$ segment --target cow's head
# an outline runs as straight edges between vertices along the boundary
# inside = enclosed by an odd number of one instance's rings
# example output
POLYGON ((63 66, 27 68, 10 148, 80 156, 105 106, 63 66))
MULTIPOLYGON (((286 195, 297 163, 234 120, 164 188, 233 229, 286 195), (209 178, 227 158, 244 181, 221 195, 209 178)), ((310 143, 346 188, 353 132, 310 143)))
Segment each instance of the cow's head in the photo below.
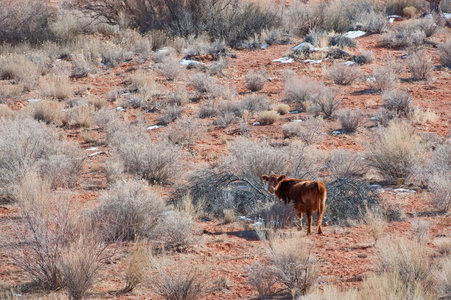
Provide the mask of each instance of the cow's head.
POLYGON ((274 193, 276 187, 279 183, 281 181, 286 178, 286 175, 265 175, 265 174, 261 176, 262 180, 269 182, 268 183, 268 190, 270 193, 274 193))

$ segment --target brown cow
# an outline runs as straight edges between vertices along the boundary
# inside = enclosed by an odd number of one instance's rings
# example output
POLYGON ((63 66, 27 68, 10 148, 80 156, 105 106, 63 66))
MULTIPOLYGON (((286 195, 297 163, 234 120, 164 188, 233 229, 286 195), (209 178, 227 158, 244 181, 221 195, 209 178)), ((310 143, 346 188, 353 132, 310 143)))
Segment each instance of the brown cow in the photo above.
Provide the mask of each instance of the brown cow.
POLYGON ((321 229, 322 220, 325 208, 325 204, 327 195, 327 191, 323 183, 321 182, 291 178, 286 178, 285 174, 280 176, 276 175, 262 175, 262 179, 268 182, 268 191, 275 194, 278 198, 286 203, 293 201, 294 203, 294 208, 297 210, 300 221, 300 229, 302 229, 302 219, 303 213, 307 213, 308 229, 307 233, 311 235, 312 219, 312 215, 314 211, 318 211, 317 219, 318 229, 318 233, 322 235, 322 227, 321 229))

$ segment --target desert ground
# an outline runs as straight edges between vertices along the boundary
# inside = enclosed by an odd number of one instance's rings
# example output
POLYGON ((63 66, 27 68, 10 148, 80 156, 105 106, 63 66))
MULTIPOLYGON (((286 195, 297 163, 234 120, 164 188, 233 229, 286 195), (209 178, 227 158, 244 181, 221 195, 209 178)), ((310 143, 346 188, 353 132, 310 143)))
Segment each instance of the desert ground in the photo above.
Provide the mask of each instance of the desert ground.
POLYGON ((451 114, 451 1, 441 1, 441 13, 433 12, 427 1, 400 0, 382 1, 241 1, 138 1, 58 2, 0 1, 0 299, 451 299, 451 194, 450 190, 451 162, 450 126, 451 114), (307 236, 305 215, 302 230, 293 204, 280 201, 268 189, 261 175, 270 174, 323 182, 328 190, 322 235, 317 233, 315 212, 312 233, 307 236))

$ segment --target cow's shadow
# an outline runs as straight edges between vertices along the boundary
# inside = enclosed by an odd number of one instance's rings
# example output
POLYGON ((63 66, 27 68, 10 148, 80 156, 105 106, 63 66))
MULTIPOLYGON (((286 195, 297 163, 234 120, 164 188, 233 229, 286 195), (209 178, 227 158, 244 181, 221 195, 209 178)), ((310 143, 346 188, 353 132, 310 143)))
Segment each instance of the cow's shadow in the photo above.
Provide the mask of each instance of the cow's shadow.
POLYGON ((226 234, 230 236, 233 236, 238 237, 244 239, 248 241, 256 241, 260 240, 256 231, 252 230, 238 230, 240 231, 235 231, 227 232, 226 234))

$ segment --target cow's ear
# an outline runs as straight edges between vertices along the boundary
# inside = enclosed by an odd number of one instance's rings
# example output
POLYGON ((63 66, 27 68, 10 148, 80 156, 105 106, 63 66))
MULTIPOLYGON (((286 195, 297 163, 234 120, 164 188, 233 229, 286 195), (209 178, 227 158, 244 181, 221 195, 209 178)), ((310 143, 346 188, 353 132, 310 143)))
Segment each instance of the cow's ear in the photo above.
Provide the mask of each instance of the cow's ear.
POLYGON ((286 175, 282 175, 278 177, 277 181, 279 182, 286 178, 286 175))
POLYGON ((270 180, 269 179, 268 175, 265 175, 265 174, 261 176, 262 180, 266 181, 270 180))

